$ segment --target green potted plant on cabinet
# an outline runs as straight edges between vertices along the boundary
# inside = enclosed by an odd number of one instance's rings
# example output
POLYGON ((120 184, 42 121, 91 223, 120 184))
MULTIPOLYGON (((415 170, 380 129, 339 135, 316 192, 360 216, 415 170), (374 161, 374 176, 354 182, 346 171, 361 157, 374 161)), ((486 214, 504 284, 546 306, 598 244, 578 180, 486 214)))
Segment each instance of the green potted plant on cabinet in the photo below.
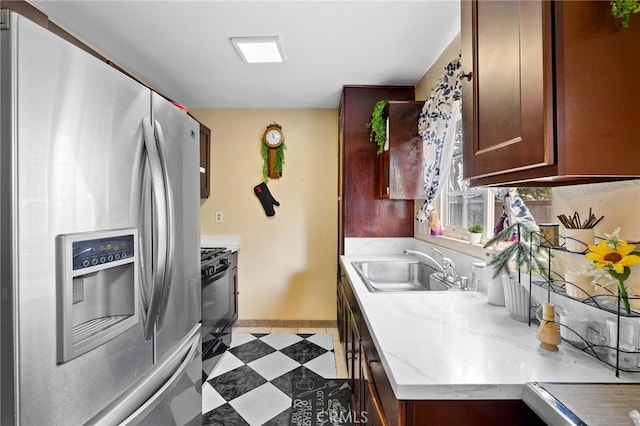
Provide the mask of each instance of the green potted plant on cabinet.
POLYGON ((640 13, 640 0, 610 0, 611 12, 613 17, 621 20, 621 26, 624 28, 628 28, 631 15, 635 13, 640 13))
POLYGON ((385 151, 387 143, 387 121, 384 112, 388 102, 385 100, 381 100, 376 103, 373 110, 370 121, 367 126, 370 130, 370 141, 376 143, 377 147, 377 155, 385 151))

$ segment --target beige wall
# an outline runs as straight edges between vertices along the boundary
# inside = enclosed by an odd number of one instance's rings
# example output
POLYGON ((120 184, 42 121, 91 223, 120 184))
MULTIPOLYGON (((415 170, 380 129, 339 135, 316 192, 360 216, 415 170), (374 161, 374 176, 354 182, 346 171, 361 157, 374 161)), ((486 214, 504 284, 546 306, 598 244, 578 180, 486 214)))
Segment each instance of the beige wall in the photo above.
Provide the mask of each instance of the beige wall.
POLYGON ((420 80, 416 85, 415 90, 415 94, 416 100, 426 100, 435 84, 443 75, 445 71, 445 67, 453 60, 457 58, 460 52, 460 33, 458 33, 452 40, 432 66, 428 69, 420 80))
MULTIPOLYGON (((606 216, 594 229, 594 235, 605 238, 605 233, 610 234, 618 227, 620 227, 620 238, 630 241, 640 241, 640 184, 640 180, 627 181, 560 187, 552 189, 552 205, 554 218, 560 214, 570 215, 577 211, 582 218, 588 215, 589 208, 593 208, 593 212, 597 217, 606 216)), ((634 294, 640 295, 640 267, 636 266, 632 270, 631 275, 626 283, 634 294)), ((576 269, 576 265, 589 263, 581 256, 567 256, 562 259, 566 267, 576 269)), ((560 225, 560 235, 564 233, 564 227, 560 225)), ((634 301, 638 307, 635 309, 640 309, 640 301, 634 301)), ((640 249, 640 245, 636 245, 636 249, 640 249)))
POLYGON ((598 217, 603 215, 606 217, 595 227, 595 234, 604 237, 604 233, 610 233, 617 227, 621 227, 620 235, 623 239, 635 241, 640 240, 640 186, 640 179, 628 181, 561 187, 552 189, 552 199, 553 217, 562 214, 570 215, 577 211, 582 218, 588 215, 589 208, 593 208, 593 213, 598 217))
POLYGON ((190 113, 212 130, 211 195, 201 206, 201 233, 218 235, 234 234, 242 236, 242 244, 239 259, 239 318, 250 320, 335 320, 335 293, 337 262, 337 179, 338 151, 337 109, 192 109, 190 113), (274 121, 283 126, 286 146, 283 178, 268 181, 271 194, 281 203, 272 219, 267 217, 252 188, 262 181, 262 159, 260 155, 260 139, 266 126, 274 121), (215 223, 214 216, 216 211, 224 212, 224 223, 215 223))

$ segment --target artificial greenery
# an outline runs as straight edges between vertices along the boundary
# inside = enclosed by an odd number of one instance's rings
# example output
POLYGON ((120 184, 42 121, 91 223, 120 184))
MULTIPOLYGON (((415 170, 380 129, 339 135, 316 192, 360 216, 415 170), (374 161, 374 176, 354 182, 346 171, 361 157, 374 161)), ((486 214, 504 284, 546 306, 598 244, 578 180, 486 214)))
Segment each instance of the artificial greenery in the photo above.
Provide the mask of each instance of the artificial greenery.
POLYGON ((612 16, 618 19, 621 19, 621 26, 624 28, 628 28, 631 14, 640 12, 640 0, 610 0, 611 10, 612 16))
POLYGON ((468 227, 468 231, 471 233, 481 233, 483 232, 483 228, 482 226, 477 224, 474 224, 468 227))
POLYGON ((283 167, 285 162, 284 151, 286 148, 284 142, 275 148, 270 148, 262 139, 261 149, 261 153, 263 160, 263 168, 262 172, 263 176, 263 181, 266 183, 269 179, 269 169, 268 165, 269 161, 268 158, 270 149, 275 149, 274 174, 278 176, 282 174, 283 167))
POLYGON ((536 226, 527 222, 520 222, 508 226, 502 230, 487 242, 483 247, 486 248, 502 241, 512 241, 510 245, 495 255, 489 265, 494 267, 494 279, 503 273, 507 273, 511 270, 510 263, 519 271, 523 268, 527 271, 537 272, 544 276, 547 270, 546 263, 539 245, 539 237, 538 230, 536 226))
POLYGON ((385 100, 381 100, 376 103, 373 110, 370 121, 367 125, 367 128, 371 129, 370 134, 370 141, 376 143, 378 148, 377 153, 379 154, 383 152, 386 141, 386 120, 383 116, 384 110, 388 102, 385 100))

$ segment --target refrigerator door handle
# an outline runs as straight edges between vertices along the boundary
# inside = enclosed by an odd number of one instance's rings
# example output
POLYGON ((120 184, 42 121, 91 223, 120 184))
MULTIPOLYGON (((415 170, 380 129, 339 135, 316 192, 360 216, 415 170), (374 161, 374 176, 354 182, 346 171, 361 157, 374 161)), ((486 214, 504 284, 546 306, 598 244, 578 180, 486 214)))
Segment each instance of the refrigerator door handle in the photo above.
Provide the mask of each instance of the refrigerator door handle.
MULTIPOLYGON (((144 141, 145 147, 149 161, 149 167, 151 174, 151 184, 153 200, 153 205, 155 205, 155 216, 158 222, 158 230, 167 229, 168 225, 167 209, 163 207, 167 205, 164 176, 162 165, 158 151, 158 146, 156 141, 150 119, 146 116, 143 120, 144 141)), ((145 340, 150 340, 153 336, 156 323, 156 317, 159 311, 159 307, 161 300, 163 284, 165 280, 165 272, 167 260, 167 240, 161 237, 157 239, 157 248, 155 268, 152 265, 152 287, 149 299, 149 304, 144 325, 144 336, 145 340)))
POLYGON ((161 125, 156 119, 155 125, 156 136, 159 144, 157 144, 159 157, 163 172, 163 179, 166 197, 166 212, 168 219, 166 229, 166 264, 164 274, 158 320, 157 326, 158 330, 162 328, 167 308, 171 285, 172 270, 175 256, 175 224, 173 219, 175 210, 171 183, 168 171, 165 152, 166 142, 161 125))

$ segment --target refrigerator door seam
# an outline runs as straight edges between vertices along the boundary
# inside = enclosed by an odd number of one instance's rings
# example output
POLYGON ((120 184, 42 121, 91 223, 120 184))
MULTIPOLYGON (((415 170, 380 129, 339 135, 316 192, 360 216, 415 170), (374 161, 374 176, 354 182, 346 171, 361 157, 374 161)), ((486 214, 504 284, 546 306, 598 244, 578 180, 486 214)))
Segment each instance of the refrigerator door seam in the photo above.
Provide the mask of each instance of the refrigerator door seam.
POLYGON ((177 383, 180 378, 184 375, 185 371, 189 366, 195 357, 199 355, 200 339, 199 330, 191 339, 189 343, 190 348, 188 353, 180 365, 166 382, 143 404, 133 413, 119 424, 123 426, 140 423, 138 421, 151 411, 177 383))

